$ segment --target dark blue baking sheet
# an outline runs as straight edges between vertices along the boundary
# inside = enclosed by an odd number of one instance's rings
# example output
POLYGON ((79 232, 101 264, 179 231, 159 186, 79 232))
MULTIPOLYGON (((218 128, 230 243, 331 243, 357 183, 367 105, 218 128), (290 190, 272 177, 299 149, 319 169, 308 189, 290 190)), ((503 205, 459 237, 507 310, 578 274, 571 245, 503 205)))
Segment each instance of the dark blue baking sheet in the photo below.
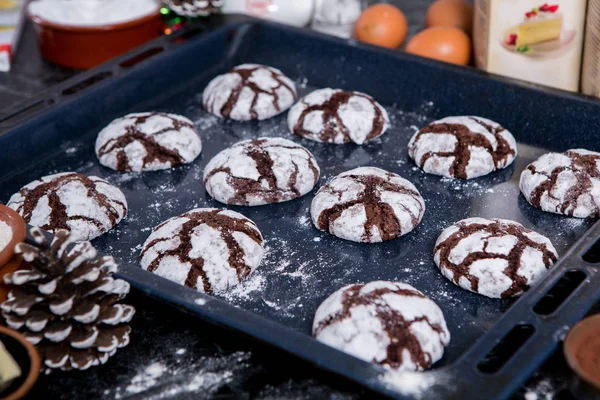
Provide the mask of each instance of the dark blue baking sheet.
POLYGON ((388 395, 405 398, 381 380, 383 370, 318 343, 309 336, 313 313, 323 299, 345 284, 382 279, 409 282, 436 301, 443 310, 453 338, 443 358, 427 376, 426 391, 409 392, 416 382, 399 388, 407 395, 472 398, 505 398, 553 351, 567 328, 583 316, 600 295, 600 284, 594 265, 584 263, 578 256, 600 236, 600 225, 587 233, 594 221, 565 218, 535 210, 518 193, 518 177, 526 165, 545 152, 581 147, 599 151, 600 105, 596 101, 558 91, 526 87, 482 73, 260 21, 244 21, 190 39, 162 38, 135 52, 156 55, 128 68, 119 64, 133 55, 127 55, 45 92, 20 113, 0 121, 0 201, 4 202, 23 185, 51 172, 74 171, 102 177, 123 189, 130 206, 129 218, 112 231, 93 242, 100 251, 114 256, 122 263, 121 274, 137 288, 211 322, 234 329, 285 350, 388 395), (323 175, 319 184, 348 169, 369 164, 395 172, 412 181, 425 197, 427 210, 420 226, 406 237, 375 245, 350 243, 315 230, 308 212, 312 194, 288 203, 251 208, 231 207, 256 221, 266 239, 267 256, 255 274, 229 294, 209 298, 141 270, 137 264, 140 247, 154 226, 166 219, 197 207, 224 207, 206 196, 201 180, 204 165, 219 151, 238 141, 262 136, 284 136, 306 146, 318 159, 323 175), (276 66, 296 81, 301 96, 319 87, 335 87, 363 91, 373 95, 389 111, 393 126, 386 135, 365 146, 320 144, 293 137, 287 130, 286 114, 261 122, 224 122, 202 111, 201 93, 210 79, 245 61, 276 66), (469 216, 511 218, 549 237, 564 258, 548 279, 518 301, 490 299, 461 290, 445 279, 433 264, 431 252, 438 233, 449 224, 469 216), (480 179, 462 182, 424 174, 407 158, 407 142, 415 130, 433 119, 460 114, 479 115, 498 121, 513 133, 519 142, 519 156, 513 166, 480 179), (128 112, 155 110, 179 113, 195 121, 202 135, 204 148, 201 157, 192 165, 168 171, 142 174, 120 174, 98 165, 93 149, 96 133, 111 120, 128 112), (558 310, 544 317, 531 309, 567 270, 581 270, 587 278, 558 310), (516 325, 525 326, 529 338, 502 368, 492 373, 481 364, 491 349, 516 325), (572 257, 564 257, 571 246, 580 239, 572 257))

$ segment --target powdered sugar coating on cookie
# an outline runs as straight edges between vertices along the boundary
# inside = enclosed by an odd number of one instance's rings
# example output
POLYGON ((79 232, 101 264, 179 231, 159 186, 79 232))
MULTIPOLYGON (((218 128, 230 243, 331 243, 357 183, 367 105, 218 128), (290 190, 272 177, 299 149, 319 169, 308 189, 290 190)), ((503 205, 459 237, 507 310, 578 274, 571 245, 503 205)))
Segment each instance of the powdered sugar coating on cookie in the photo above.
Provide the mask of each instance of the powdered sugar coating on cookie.
POLYGON ((548 153, 529 165, 522 173, 520 179, 520 190, 529 203, 543 211, 581 218, 596 217, 600 215, 600 153, 582 149, 575 149, 560 153, 548 153))
POLYGON ((259 265, 263 256, 263 237, 255 223, 241 214, 233 211, 205 208, 192 210, 180 216, 169 219, 154 229, 144 244, 141 254, 141 264, 142 268, 170 280, 205 293, 211 293, 230 289, 253 272, 259 265))
POLYGON ((311 205, 311 215, 314 225, 319 229, 330 233, 343 239, 359 242, 372 243, 393 239, 406 234, 413 230, 420 222, 425 210, 424 200, 413 184, 396 174, 374 167, 363 167, 341 173, 318 191, 311 205))
POLYGON ((171 168, 178 165, 191 163, 197 158, 202 149, 201 139, 192 121, 179 115, 153 112, 131 114, 113 121, 99 133, 95 146, 96 155, 102 165, 117 171, 136 171, 134 172, 161 170, 171 168))
POLYGON ((558 254, 549 239, 513 221, 500 219, 469 218, 458 222, 444 230, 437 240, 434 251, 434 260, 445 277, 464 289, 493 298, 502 298, 520 295, 538 282, 543 277, 558 258, 558 254))
POLYGON ((193 17, 204 17, 217 12, 225 4, 225 0, 163 0, 166 5, 175 13, 182 16, 193 17))
POLYGON ((403 283, 383 281, 376 281, 365 284, 357 284, 345 286, 328 297, 317 309, 313 324, 313 336, 319 341, 364 360, 390 369, 402 371, 420 371, 429 367, 442 358, 444 350, 451 338, 442 311, 435 303, 413 287, 403 283))
POLYGON ((207 111, 222 118, 244 121, 251 120, 262 120, 270 118, 288 109, 295 101, 297 94, 295 84, 279 70, 268 66, 253 64, 244 64, 236 67, 231 71, 215 78, 209 83, 203 94, 203 104, 207 111))
POLYGON ((19 213, 27 223, 53 233, 60 229, 65 229, 70 231, 73 238, 80 241, 91 240, 110 230, 120 222, 127 214, 128 209, 125 195, 116 187, 101 178, 70 172, 66 172, 43 177, 26 185, 17 193, 11 197, 7 205, 19 213))
POLYGON ((409 155, 419 167, 428 173, 449 177, 468 179, 486 175, 496 170, 505 168, 513 162, 517 154, 517 147, 516 142, 512 134, 497 123, 488 119, 472 116, 452 116, 433 122, 416 133, 411 139, 408 147, 409 155))
POLYGON ((314 141, 339 144, 348 143, 354 143, 360 145, 384 134, 389 126, 389 117, 386 110, 370 96, 363 93, 326 88, 314 91, 303 98, 291 108, 288 117, 288 125, 291 132, 298 135, 314 141))
POLYGON ((289 140, 280 138, 262 138, 255 140, 247 140, 238 143, 216 155, 207 165, 204 171, 204 182, 207 192, 218 201, 226 204, 248 206, 254 206, 287 201, 303 196, 313 189, 319 178, 320 170, 315 158, 307 149, 289 140))

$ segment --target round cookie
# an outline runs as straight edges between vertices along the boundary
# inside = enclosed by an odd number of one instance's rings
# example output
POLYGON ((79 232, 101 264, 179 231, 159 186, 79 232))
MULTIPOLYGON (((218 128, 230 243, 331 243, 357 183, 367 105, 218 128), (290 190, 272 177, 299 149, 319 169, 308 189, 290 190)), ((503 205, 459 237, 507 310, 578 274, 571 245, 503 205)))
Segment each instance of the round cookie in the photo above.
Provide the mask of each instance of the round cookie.
POLYGON ((191 163, 197 158, 202 149, 201 139, 192 121, 179 115, 155 112, 147 112, 131 114, 113 121, 99 133, 94 147, 100 164, 117 171, 133 171, 138 172, 168 169, 178 165, 191 163))
POLYGON ((396 174, 374 167, 361 167, 341 174, 336 177, 318 191, 311 205, 311 215, 314 225, 319 229, 330 233, 343 239, 359 242, 372 243, 393 239, 406 234, 413 230, 420 222, 425 210, 424 200, 413 184, 396 174))
POLYGON ((472 116, 452 116, 433 122, 416 133, 411 139, 408 146, 409 155, 419 167, 428 173, 447 177, 469 179, 489 174, 496 170, 505 168, 513 162, 517 154, 517 147, 515 139, 511 133, 495 122, 484 118, 472 116))
POLYGON ((558 258, 558 254, 549 239, 513 221, 500 219, 469 218, 457 222, 443 231, 436 243, 434 251, 434 260, 444 276, 462 288, 492 298, 504 298, 520 295, 538 282, 543 277, 558 258))
POLYGON ((345 286, 328 297, 317 309, 313 324, 313 336, 319 341, 364 360, 398 371, 420 371, 429 367, 442 358, 444 350, 450 340, 450 335, 441 309, 430 299, 408 284, 384 281, 377 281, 364 284, 357 284, 345 286))
POLYGON ((363 93, 326 88, 314 91, 303 98, 291 108, 288 114, 288 125, 291 132, 298 135, 314 141, 339 144, 348 143, 354 143, 360 145, 384 134, 389 126, 389 117, 386 110, 370 96, 363 93))
POLYGON ((127 214, 128 208, 125 196, 119 189, 103 179, 72 172, 66 172, 43 177, 26 185, 17 193, 11 197, 7 205, 21 215, 27 223, 53 233, 61 229, 69 230, 75 240, 82 241, 94 239, 116 226, 127 214))
POLYGON ((204 17, 217 12, 225 4, 225 0, 163 0, 164 3, 174 12, 179 15, 189 17, 204 17))
POLYGON ((279 70, 271 67, 254 64, 244 64, 236 67, 230 72, 216 77, 208 84, 203 94, 203 105, 207 111, 222 118, 242 121, 267 119, 286 111, 294 102, 297 95, 295 84, 279 70))
POLYGON ((600 153, 582 149, 574 149, 561 153, 549 153, 542 156, 537 160, 529 165, 522 173, 520 179, 520 190, 529 203, 543 211, 581 218, 595 217, 600 216, 600 153))
POLYGON ((144 244, 141 254, 141 268, 170 280, 205 293, 212 293, 230 289, 252 273, 260 263, 264 252, 262 235, 255 223, 244 216, 234 211, 206 208, 192 210, 179 216, 170 219, 155 228, 144 244))
POLYGON ((319 178, 320 170, 316 160, 307 149, 291 141, 280 138, 261 138, 263 139, 241 141, 216 155, 207 165, 204 171, 204 182, 207 192, 218 201, 227 204, 245 206, 254 206, 287 201, 303 196, 313 189, 319 178))

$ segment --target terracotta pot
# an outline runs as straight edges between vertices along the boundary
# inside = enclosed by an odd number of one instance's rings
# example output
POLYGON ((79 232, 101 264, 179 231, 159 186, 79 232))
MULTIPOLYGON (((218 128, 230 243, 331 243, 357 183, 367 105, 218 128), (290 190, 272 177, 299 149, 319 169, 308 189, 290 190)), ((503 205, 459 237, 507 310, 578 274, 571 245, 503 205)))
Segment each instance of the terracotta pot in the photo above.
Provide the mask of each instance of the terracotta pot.
POLYGON ((565 340, 563 349, 567 362, 571 368, 576 374, 576 376, 571 386, 571 390, 577 399, 600 399, 600 313, 581 321, 571 329, 565 340))
POLYGON ((126 22, 109 25, 95 26, 74 26, 58 24, 44 20, 38 16, 33 16, 27 11, 28 16, 33 22, 42 56, 49 61, 69 68, 88 69, 98 65, 147 42, 162 34, 163 23, 159 8, 155 13, 133 20, 126 22))
POLYGON ((21 256, 14 256, 14 249, 17 244, 22 242, 25 240, 26 232, 26 225, 22 217, 13 210, 1 204, 0 205, 0 221, 2 221, 10 226, 13 232, 12 239, 4 249, 0 250, 0 303, 6 300, 9 289, 4 283, 3 278, 6 274, 17 270, 21 264, 21 256))
POLYGON ((13 357, 22 370, 22 376, 15 381, 7 390, 6 392, 0 393, 1 400, 15 400, 23 398, 31 389, 37 380, 39 376, 41 365, 40 356, 35 348, 23 335, 18 332, 8 328, 0 326, 0 339, 8 351, 13 357))

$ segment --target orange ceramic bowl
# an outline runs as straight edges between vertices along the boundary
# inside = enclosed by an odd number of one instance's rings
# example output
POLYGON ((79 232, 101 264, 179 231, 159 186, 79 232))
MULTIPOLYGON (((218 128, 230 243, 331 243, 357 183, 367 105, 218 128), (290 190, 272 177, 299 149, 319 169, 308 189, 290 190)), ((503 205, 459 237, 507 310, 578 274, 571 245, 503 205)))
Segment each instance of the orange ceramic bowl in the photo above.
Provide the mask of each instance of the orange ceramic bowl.
POLYGON ((41 367, 41 360, 39 354, 34 346, 20 333, 6 327, 0 326, 0 338, 6 348, 20 367, 23 375, 8 388, 9 393, 4 392, 0 394, 1 400, 18 400, 23 398, 33 387, 39 376, 41 367))
POLYGON ((0 204, 0 220, 10 226, 12 230, 12 238, 6 247, 0 250, 0 272, 6 264, 10 262, 14 254, 14 249, 17 244, 22 242, 25 240, 26 232, 26 224, 22 217, 15 211, 4 205, 0 204))
POLYGON ((4 283, 3 279, 5 275, 16 270, 20 267, 22 261, 20 256, 15 256, 14 253, 15 246, 25 240, 26 232, 26 225, 23 219, 20 215, 10 208, 0 204, 0 221, 1 221, 9 225, 12 229, 12 238, 6 247, 0 250, 0 303, 6 300, 9 289, 4 283))
POLYGON ((572 388, 575 392, 577 398, 586 398, 595 399, 600 397, 600 314, 596 314, 581 321, 572 328, 565 339, 563 349, 566 360, 571 368, 586 384, 582 384, 582 382, 575 382, 572 388))
POLYGON ((34 24, 40 50, 42 55, 46 60, 65 67, 80 69, 89 69, 141 45, 157 37, 162 33, 163 23, 159 7, 156 12, 140 18, 117 24, 97 26, 76 26, 57 24, 31 14, 28 9, 27 14, 34 24))

